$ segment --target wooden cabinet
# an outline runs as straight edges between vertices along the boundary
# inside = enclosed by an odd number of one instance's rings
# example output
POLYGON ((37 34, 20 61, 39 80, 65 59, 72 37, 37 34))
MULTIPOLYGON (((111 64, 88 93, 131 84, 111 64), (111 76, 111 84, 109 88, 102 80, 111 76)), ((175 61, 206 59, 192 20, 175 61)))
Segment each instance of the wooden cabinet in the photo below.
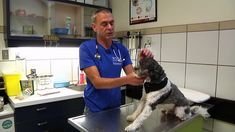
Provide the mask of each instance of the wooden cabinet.
POLYGON ((107 6, 107 0, 97 0, 95 1, 91 0, 90 1, 73 0, 21 0, 4 0, 4 25, 6 26, 5 31, 5 38, 7 46, 8 47, 31 46, 29 47, 42 46, 60 46, 64 47, 73 46, 79 46, 80 43, 94 37, 94 32, 93 34, 90 27, 91 23, 90 18, 95 11, 100 8, 105 8, 109 9, 107 6))
POLYGON ((71 99, 49 103, 42 104, 23 107, 17 108, 15 110, 15 115, 14 113, 15 118, 15 122, 16 132, 41 132, 45 131, 54 132, 70 132, 75 131, 73 127, 69 124, 68 123, 68 118, 76 116, 83 114, 84 107, 84 103, 83 98, 74 98, 76 99, 71 99))

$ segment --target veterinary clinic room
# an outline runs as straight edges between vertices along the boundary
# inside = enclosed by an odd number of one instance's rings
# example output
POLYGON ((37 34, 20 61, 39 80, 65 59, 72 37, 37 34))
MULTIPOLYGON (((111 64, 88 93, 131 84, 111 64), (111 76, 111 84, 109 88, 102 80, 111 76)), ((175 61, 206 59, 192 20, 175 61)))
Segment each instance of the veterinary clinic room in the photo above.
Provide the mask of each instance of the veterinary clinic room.
POLYGON ((235 126, 235 0, 0 0, 0 132, 235 132, 235 126))

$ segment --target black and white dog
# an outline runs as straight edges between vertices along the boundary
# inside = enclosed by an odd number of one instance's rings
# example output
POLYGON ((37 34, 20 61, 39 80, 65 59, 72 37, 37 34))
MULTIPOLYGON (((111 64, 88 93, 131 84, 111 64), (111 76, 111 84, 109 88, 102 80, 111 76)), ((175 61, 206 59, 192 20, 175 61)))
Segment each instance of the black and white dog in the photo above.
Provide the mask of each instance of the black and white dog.
POLYGON ((142 97, 140 101, 136 110, 130 115, 127 118, 128 121, 133 121, 130 125, 125 128, 125 131, 134 131, 140 127, 143 123, 143 121, 149 117, 154 109, 155 109, 157 105, 165 114, 173 114, 181 120, 185 120, 189 118, 190 118, 193 113, 197 113, 202 115, 205 118, 210 116, 206 108, 202 108, 201 106, 190 106, 190 103, 180 91, 175 84, 172 83, 167 77, 163 69, 158 63, 157 61, 152 58, 144 58, 139 61, 139 66, 135 68, 136 72, 137 75, 141 77, 146 77, 145 83, 144 84, 142 97))

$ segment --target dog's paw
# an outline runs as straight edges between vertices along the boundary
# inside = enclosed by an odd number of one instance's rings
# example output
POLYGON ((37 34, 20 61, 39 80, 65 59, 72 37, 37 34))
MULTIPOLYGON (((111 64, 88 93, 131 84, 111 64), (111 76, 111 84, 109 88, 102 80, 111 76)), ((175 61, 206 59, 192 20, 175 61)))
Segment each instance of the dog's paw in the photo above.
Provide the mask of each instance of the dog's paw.
POLYGON ((131 124, 125 128, 125 131, 127 132, 131 132, 136 131, 139 127, 140 126, 133 123, 131 124))
POLYGON ((176 116, 182 121, 184 121, 190 118, 191 116, 191 114, 186 114, 182 116, 176 116))
POLYGON ((187 117, 177 117, 181 120, 179 121, 184 121, 188 119, 187 117))
POLYGON ((135 120, 135 117, 132 115, 128 115, 130 116, 127 116, 126 120, 130 122, 131 122, 135 120))

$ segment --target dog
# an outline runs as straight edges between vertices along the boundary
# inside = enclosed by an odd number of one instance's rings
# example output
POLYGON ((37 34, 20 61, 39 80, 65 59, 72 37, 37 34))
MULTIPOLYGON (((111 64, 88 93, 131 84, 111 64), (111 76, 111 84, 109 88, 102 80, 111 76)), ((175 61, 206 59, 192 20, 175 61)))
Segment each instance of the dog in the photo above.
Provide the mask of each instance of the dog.
POLYGON ((210 115, 207 111, 207 109, 200 106, 190 106, 191 102, 188 100, 186 98, 180 91, 175 84, 172 83, 167 77, 163 69, 158 63, 157 61, 152 58, 144 58, 139 61, 139 66, 135 67, 135 71, 138 76, 141 77, 146 78, 143 85, 143 91, 142 96, 137 108, 131 115, 127 116, 127 121, 133 122, 125 128, 125 131, 134 131, 139 128, 140 128, 144 121, 146 119, 150 116, 153 110, 158 106, 163 113, 166 114, 173 114, 181 120, 185 120, 189 119, 192 115, 193 114, 197 113, 201 115, 205 118, 209 117, 210 115))

